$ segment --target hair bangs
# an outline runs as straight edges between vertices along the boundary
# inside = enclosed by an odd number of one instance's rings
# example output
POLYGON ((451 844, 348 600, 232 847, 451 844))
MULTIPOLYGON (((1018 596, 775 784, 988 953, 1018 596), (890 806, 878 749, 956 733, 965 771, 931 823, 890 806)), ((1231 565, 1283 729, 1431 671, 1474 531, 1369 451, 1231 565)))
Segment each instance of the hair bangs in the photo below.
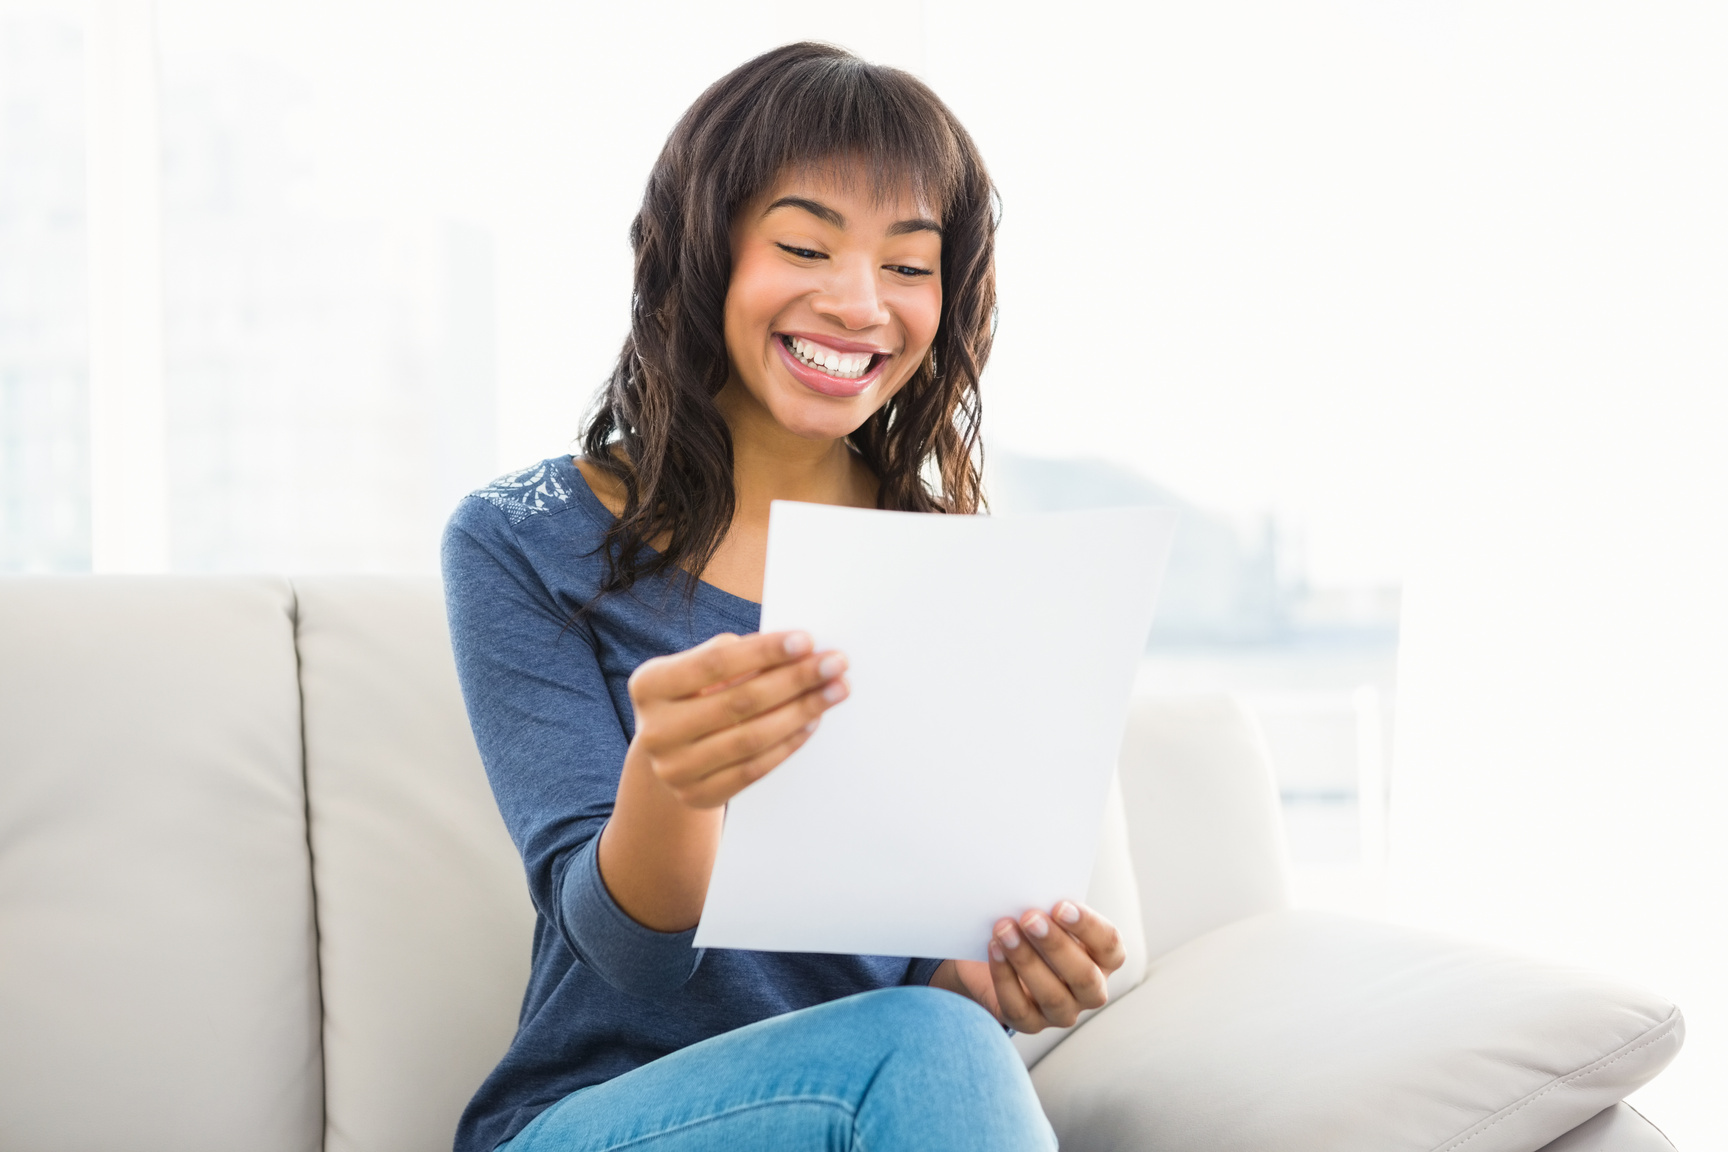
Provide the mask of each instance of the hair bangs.
POLYGON ((728 198, 734 212, 788 172, 814 173, 846 180, 857 179, 861 169, 872 195, 880 203, 908 192, 941 216, 954 201, 965 174, 964 150, 947 109, 924 84, 906 72, 865 62, 834 49, 835 55, 810 55, 794 64, 762 91, 741 118, 731 142, 736 150, 726 167, 735 177, 728 198))

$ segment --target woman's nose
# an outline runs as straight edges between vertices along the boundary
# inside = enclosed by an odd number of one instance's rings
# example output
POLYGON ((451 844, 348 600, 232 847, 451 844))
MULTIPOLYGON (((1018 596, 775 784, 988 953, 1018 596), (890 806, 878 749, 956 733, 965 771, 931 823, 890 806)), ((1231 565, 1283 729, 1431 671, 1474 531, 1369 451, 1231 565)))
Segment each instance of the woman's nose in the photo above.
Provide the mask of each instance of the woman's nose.
POLYGON ((811 303, 816 311, 833 317, 848 329, 860 330, 882 325, 889 321, 888 312, 880 296, 875 267, 865 262, 836 268, 824 290, 811 303))

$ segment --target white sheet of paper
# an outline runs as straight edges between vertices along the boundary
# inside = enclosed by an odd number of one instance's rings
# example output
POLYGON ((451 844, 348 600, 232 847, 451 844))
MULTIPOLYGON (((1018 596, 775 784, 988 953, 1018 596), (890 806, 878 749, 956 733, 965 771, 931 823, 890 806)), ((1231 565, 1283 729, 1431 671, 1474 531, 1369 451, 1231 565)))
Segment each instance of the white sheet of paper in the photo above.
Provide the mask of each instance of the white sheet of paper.
POLYGON ((772 507, 761 628, 809 630, 819 647, 845 651, 852 695, 826 715, 812 739, 773 772, 731 800, 695 944, 711 947, 982 959, 995 920, 1086 893, 1105 800, 1175 523, 1172 509, 1122 508, 1003 517, 911 514, 775 501, 772 507))

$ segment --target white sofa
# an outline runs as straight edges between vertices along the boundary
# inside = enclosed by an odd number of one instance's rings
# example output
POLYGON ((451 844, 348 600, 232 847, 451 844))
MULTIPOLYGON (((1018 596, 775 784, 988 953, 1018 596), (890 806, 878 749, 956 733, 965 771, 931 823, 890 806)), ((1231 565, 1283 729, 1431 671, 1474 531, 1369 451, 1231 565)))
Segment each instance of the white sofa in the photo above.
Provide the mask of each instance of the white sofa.
MULTIPOLYGON (((457 1113, 510 1039, 525 978, 533 917, 515 854, 492 804, 456 687, 437 585, 429 581, 346 578, 0 578, 0 1148, 8 1152, 433 1151, 448 1148, 457 1113)), ((1067 1035, 1022 1041, 1039 1092, 1066 1149, 1431 1150, 1450 1152, 1652 1152, 1672 1146, 1620 1098, 1659 1072, 1682 1042, 1680 1013, 1659 997, 1590 975, 1399 928, 1288 910, 1276 792, 1257 730, 1226 698, 1137 701, 1124 747, 1118 804, 1091 893, 1130 931, 1135 955, 1112 1004, 1067 1035)))

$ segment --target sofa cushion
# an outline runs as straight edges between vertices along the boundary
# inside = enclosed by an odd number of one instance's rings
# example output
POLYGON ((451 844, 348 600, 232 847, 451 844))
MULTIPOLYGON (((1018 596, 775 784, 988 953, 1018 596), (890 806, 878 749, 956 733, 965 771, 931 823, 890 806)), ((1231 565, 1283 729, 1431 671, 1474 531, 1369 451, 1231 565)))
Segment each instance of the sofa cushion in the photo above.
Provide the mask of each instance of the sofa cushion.
POLYGON ((1398 927, 1314 912, 1278 912, 1218 929, 1153 962, 1143 984, 1080 1028, 1033 1069, 1033 1081, 1065 1151, 1214 1149, 1349 1152, 1531 1152, 1563 1135, 1651 1079, 1679 1049, 1684 1026, 1673 1004, 1602 976, 1398 927))
POLYGON ((0 1145, 11 1152, 314 1151, 321 1140, 318 1005, 290 589, 269 578, 0 578, 0 1145))
POLYGON ((308 790, 323 984, 328 1152, 436 1152, 449 1148, 460 1111, 512 1038, 528 973, 533 917, 522 869, 491 795, 471 734, 454 670, 440 586, 432 579, 326 577, 296 579, 308 790))
POLYGON ((1239 703, 1226 695, 1142 696, 1132 702, 1119 762, 1119 777, 1124 797, 1148 954, 1154 958, 1208 931, 1247 917, 1288 907, 1287 855, 1277 786, 1262 735, 1254 720, 1239 703))

